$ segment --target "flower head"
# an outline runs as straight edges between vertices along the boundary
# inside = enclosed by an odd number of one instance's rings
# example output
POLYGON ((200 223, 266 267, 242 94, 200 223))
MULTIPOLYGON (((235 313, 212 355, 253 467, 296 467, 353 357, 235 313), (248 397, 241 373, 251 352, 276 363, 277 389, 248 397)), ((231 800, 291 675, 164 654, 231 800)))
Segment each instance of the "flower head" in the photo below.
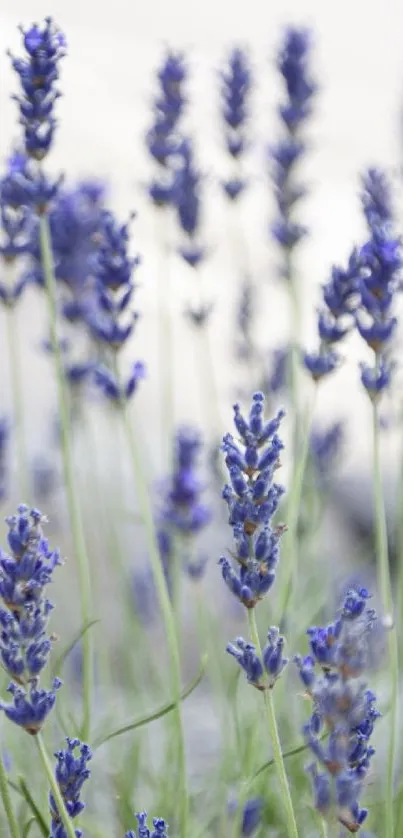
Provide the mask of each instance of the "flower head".
MULTIPOLYGON (((238 160, 243 156, 247 144, 246 131, 249 113, 248 102, 250 95, 252 83, 252 77, 250 63, 247 53, 239 48, 234 48, 229 54, 226 68, 220 72, 221 83, 222 113, 225 135, 225 143, 227 151, 231 158, 238 160)), ((246 179, 238 175, 223 182, 224 191, 231 200, 235 200, 244 190, 246 186, 246 179)))
POLYGON ((165 821, 160 818, 153 818, 153 831, 151 832, 147 825, 147 812, 142 812, 140 813, 136 813, 136 817, 138 824, 137 836, 133 830, 127 831, 125 838, 167 838, 168 827, 165 821))
MULTIPOLYGON (((69 817, 73 819, 79 815, 86 806, 80 799, 83 784, 89 778, 91 773, 87 766, 92 757, 92 753, 89 746, 78 739, 66 738, 67 748, 54 753, 57 761, 55 773, 56 779, 69 817)), ((61 837, 59 830, 61 823, 60 815, 52 791, 49 795, 49 802, 52 819, 52 829, 51 838, 55 836, 61 837)))
POLYGON ((274 419, 268 422, 263 421, 264 397, 262 393, 256 393, 253 398, 248 421, 243 417, 239 405, 234 405, 234 422, 240 438, 240 445, 229 433, 224 437, 222 446, 230 481, 224 488, 223 495, 229 510, 229 522, 232 528, 236 548, 231 554, 239 566, 236 572, 230 561, 223 556, 220 561, 223 578, 232 592, 247 608, 251 608, 266 595, 274 582, 276 566, 279 558, 279 543, 284 527, 272 528, 271 521, 284 490, 281 486, 273 482, 274 471, 279 466, 279 458, 283 445, 277 434, 284 412, 280 411, 274 419))
POLYGON ((19 77, 22 91, 21 95, 13 97, 18 105, 20 113, 20 121, 24 129, 24 141, 26 153, 37 160, 42 160, 48 152, 52 144, 56 123, 54 115, 54 105, 60 94, 55 87, 59 74, 58 68, 59 62, 65 54, 66 44, 65 38, 49 16, 42 25, 34 24, 29 30, 21 30, 26 56, 22 58, 14 58, 11 54, 13 68, 19 77))
POLYGON ((310 77, 309 66, 309 58, 311 47, 311 36, 308 30, 290 27, 285 31, 277 60, 277 66, 283 80, 285 89, 285 97, 278 109, 283 128, 283 133, 278 143, 269 149, 269 158, 272 164, 272 172, 277 210, 277 216, 271 227, 273 237, 281 247, 284 257, 282 272, 286 279, 290 279, 289 255, 307 233, 307 228, 295 220, 295 206, 306 193, 306 188, 295 179, 295 168, 307 149, 302 136, 302 130, 305 122, 311 113, 313 97, 316 91, 316 86, 310 77))
POLYGON ((227 645, 227 652, 232 655, 236 659, 246 675, 248 682, 260 690, 271 689, 287 664, 289 660, 283 656, 282 652, 285 640, 283 636, 281 636, 277 627, 270 627, 267 637, 267 643, 262 652, 262 659, 261 661, 255 646, 251 643, 246 641, 241 637, 237 638, 235 642, 227 645))
POLYGON ((47 633, 48 620, 53 607, 44 592, 46 586, 52 581, 53 571, 61 562, 58 552, 50 550, 47 540, 43 537, 42 526, 46 519, 39 511, 20 504, 16 515, 6 519, 9 528, 8 541, 11 554, 0 551, 0 596, 2 603, 0 610, 0 654, 2 665, 13 680, 7 690, 14 696, 11 704, 0 703, 7 717, 33 734, 37 733, 54 704, 56 691, 62 684, 55 678, 51 691, 39 688, 39 675, 47 663, 53 640, 47 633))
POLYGON ((332 804, 336 804, 339 821, 353 832, 357 831, 366 817, 367 811, 360 808, 358 802, 374 751, 369 742, 375 722, 379 715, 375 705, 376 697, 361 679, 367 668, 370 659, 372 632, 376 619, 375 611, 368 607, 369 592, 364 588, 355 588, 348 591, 336 620, 325 627, 313 627, 308 630, 312 654, 304 658, 297 656, 295 660, 307 694, 312 700, 312 716, 304 726, 303 735, 316 760, 306 769, 311 773, 316 808, 324 814, 332 804), (325 728, 329 735, 325 742, 320 735, 325 728))
POLYGON ((183 87, 187 74, 186 64, 183 54, 168 51, 158 72, 159 90, 153 104, 153 123, 146 136, 147 149, 157 165, 158 170, 149 187, 148 192, 155 206, 163 207, 172 203, 174 196, 174 184, 175 176, 173 166, 173 158, 178 149, 178 126, 186 102, 183 91, 183 87))

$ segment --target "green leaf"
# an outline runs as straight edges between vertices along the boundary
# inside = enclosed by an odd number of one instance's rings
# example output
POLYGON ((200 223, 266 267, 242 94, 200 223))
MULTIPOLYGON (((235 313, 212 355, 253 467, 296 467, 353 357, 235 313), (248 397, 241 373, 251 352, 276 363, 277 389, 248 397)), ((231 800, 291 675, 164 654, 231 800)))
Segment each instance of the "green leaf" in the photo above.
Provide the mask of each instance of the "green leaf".
POLYGON ((81 627, 73 637, 67 646, 62 651, 53 664, 52 669, 52 677, 59 675, 64 664, 65 660, 82 638, 87 631, 100 621, 99 619, 93 619, 81 627))
MULTIPOLYGON (((38 807, 33 799, 29 790, 23 777, 19 776, 18 778, 19 790, 25 799, 34 816, 34 819, 37 823, 44 837, 45 838, 49 838, 49 827, 38 807)), ((11 785, 15 788, 14 784, 9 784, 11 785)))
MULTIPOLYGON (((150 714, 138 718, 133 721, 113 730, 107 734, 98 736, 92 744, 92 750, 96 749, 110 740, 128 732, 132 731, 160 718, 172 711, 175 707, 175 702, 170 702, 163 705, 157 710, 150 714)), ((207 661, 207 655, 202 656, 200 671, 196 677, 182 692, 180 698, 183 702, 195 690, 200 683, 205 673, 207 661)))

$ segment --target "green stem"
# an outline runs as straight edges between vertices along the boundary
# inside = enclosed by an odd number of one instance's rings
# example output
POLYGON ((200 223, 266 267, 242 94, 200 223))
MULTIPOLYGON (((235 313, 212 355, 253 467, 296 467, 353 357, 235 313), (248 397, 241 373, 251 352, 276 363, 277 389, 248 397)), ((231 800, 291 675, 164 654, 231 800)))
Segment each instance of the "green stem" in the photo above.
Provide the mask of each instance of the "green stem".
POLYGON ((18 326, 18 312, 16 308, 12 308, 5 312, 7 328, 7 336, 10 371, 10 379, 12 394, 13 412, 16 431, 16 454, 18 481, 18 486, 20 497, 28 501, 30 484, 29 475, 28 459, 23 419, 24 413, 22 390, 20 352, 18 326))
POLYGON ((8 822, 11 838, 20 838, 20 833, 14 813, 9 790, 7 775, 1 755, 0 757, 0 794, 8 822))
POLYGON ((39 732, 35 737, 35 739, 38 749, 45 771, 60 817, 67 834, 68 838, 76 838, 75 831, 75 827, 66 809, 64 801, 58 784, 56 780, 52 766, 44 743, 41 735, 39 732))
POLYGON ((122 412, 127 439, 138 496, 140 511, 144 524, 149 556, 157 593, 165 626, 166 637, 170 655, 173 698, 175 703, 175 711, 174 715, 176 728, 175 738, 178 749, 179 767, 179 781, 178 785, 180 834, 183 838, 187 838, 188 803, 184 737, 181 709, 181 670, 179 646, 174 613, 170 599, 160 557, 148 488, 143 473, 142 465, 137 443, 138 433, 134 434, 128 411, 127 404, 122 403, 122 412))
MULTIPOLYGON (((263 695, 266 709, 269 733, 271 741, 274 761, 280 785, 284 808, 286 813, 287 831, 289 838, 298 838, 298 832, 289 785, 283 759, 280 740, 277 726, 274 703, 273 690, 268 688, 264 690, 263 695)), ((258 656, 262 661, 262 651, 256 621, 255 613, 254 609, 248 609, 248 616, 251 639, 256 648, 258 656)))
MULTIPOLYGON (((57 330, 56 281, 54 271, 50 232, 47 217, 43 215, 40 219, 40 248, 47 296, 49 319, 50 338, 54 358, 61 434, 61 448, 65 487, 73 543, 78 565, 81 601, 82 623, 87 624, 91 616, 91 580, 89 560, 85 540, 78 493, 75 483, 71 447, 68 399, 62 359, 57 330)), ((92 632, 86 632, 82 639, 83 655, 83 719, 81 735, 84 740, 88 740, 90 731, 92 683, 92 632)))
POLYGON ((172 465, 174 432, 175 426, 174 389, 174 347, 172 323, 170 270, 170 242, 168 238, 170 228, 169 219, 170 212, 169 208, 158 208, 158 238, 160 249, 158 279, 158 340, 160 384, 161 397, 160 401, 161 413, 161 442, 163 454, 163 461, 169 471, 172 465), (166 444, 168 450, 163 450, 166 444))
MULTIPOLYGON (((382 481, 380 454, 380 432, 378 407, 375 401, 373 407, 373 477, 377 564, 377 573, 378 583, 384 615, 393 619, 393 600, 388 551, 387 526, 382 481)), ((388 635, 389 667, 391 679, 391 704, 390 735, 386 776, 385 825, 385 838, 394 838, 394 820, 393 787, 397 732, 398 694, 398 673, 399 669, 397 635, 394 621, 388 635)))
POLYGON ((283 564, 286 574, 286 578, 284 582, 280 604, 279 623, 284 616, 287 608, 291 610, 292 598, 297 587, 299 571, 299 553, 298 528, 303 487, 309 455, 310 439, 317 394, 317 383, 315 387, 312 400, 307 412, 305 424, 302 434, 301 449, 297 459, 294 463, 294 468, 287 508, 287 531, 284 537, 284 557, 283 564))

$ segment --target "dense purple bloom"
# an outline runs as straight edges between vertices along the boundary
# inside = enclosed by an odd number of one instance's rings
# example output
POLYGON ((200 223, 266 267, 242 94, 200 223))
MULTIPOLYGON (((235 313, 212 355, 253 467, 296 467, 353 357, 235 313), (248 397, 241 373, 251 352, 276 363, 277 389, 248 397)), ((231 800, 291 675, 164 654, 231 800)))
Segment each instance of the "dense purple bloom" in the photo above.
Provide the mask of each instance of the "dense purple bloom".
POLYGON ((136 288, 131 277, 139 262, 139 257, 130 257, 128 253, 129 237, 128 225, 119 225, 112 213, 104 211, 100 219, 98 247, 92 263, 92 272, 95 282, 95 286, 91 304, 84 309, 85 320, 94 339, 116 352, 125 344, 132 333, 139 314, 132 309, 132 299, 136 288))
POLYGON ((49 16, 41 26, 35 24, 29 29, 25 31, 21 28, 26 56, 22 59, 11 57, 13 68, 19 76, 23 95, 13 97, 19 106, 20 120, 24 130, 25 153, 39 161, 45 157, 51 146, 56 125, 54 114, 54 105, 60 94, 55 88, 58 77, 58 63, 65 54, 66 41, 63 34, 57 28, 49 16))
POLYGON ((169 51, 166 55, 163 63, 158 73, 158 77, 160 89, 153 103, 153 124, 146 136, 146 142, 149 153, 158 165, 159 171, 151 183, 148 190, 150 196, 156 206, 163 207, 172 203, 174 195, 175 172, 173 166, 173 158, 178 149, 178 127, 185 103, 183 87, 187 74, 187 70, 183 54, 169 51))
POLYGON ((185 235, 184 244, 178 249, 182 257, 191 267, 196 267, 204 256, 204 250, 197 244, 196 237, 200 229, 201 199, 200 195, 202 176, 195 163, 193 143, 188 138, 183 140, 179 149, 178 162, 175 181, 175 191, 174 200, 180 226, 185 235), (198 255, 195 261, 195 251, 198 255))
MULTIPOLYGON (((55 277, 63 286, 62 312, 71 323, 80 319, 86 307, 91 306, 93 294, 92 271, 94 262, 98 255, 98 248, 103 246, 100 231, 103 221, 102 210, 104 190, 100 183, 83 180, 72 188, 64 188, 60 190, 49 211, 48 216, 54 262, 55 277)), ((31 274, 33 280, 44 286, 44 280, 39 241, 36 235, 32 245, 32 255, 35 261, 31 274)))
POLYGON ((51 582, 54 568, 62 562, 57 551, 51 551, 42 533, 42 525, 46 520, 39 511, 20 504, 16 515, 6 519, 9 528, 8 541, 11 555, 0 550, 0 596, 3 604, 0 609, 0 655, 3 666, 15 683, 10 684, 9 689, 13 696, 13 704, 0 704, 7 716, 32 734, 38 731, 55 701, 55 691, 61 684, 55 680, 52 691, 40 690, 38 684, 38 677, 47 663, 52 644, 52 637, 46 634, 49 616, 53 607, 44 594, 45 586, 51 582))
POLYGON ((39 688, 37 679, 32 679, 26 689, 20 687, 14 682, 10 683, 7 690, 12 696, 12 702, 8 703, 0 700, 0 709, 2 709, 9 720, 22 727, 31 735, 35 735, 39 732, 47 718, 55 703, 56 697, 56 692, 62 684, 59 678, 54 678, 51 689, 49 690, 39 688))
POLYGON ((394 298, 400 283, 403 262, 401 240, 394 234, 390 190, 387 179, 380 171, 371 169, 363 179, 362 206, 371 236, 361 249, 359 256, 360 262, 359 290, 360 302, 356 315, 356 324, 358 332, 374 354, 374 362, 372 368, 368 364, 362 365, 361 381, 372 399, 377 399, 389 384, 392 365, 389 360, 389 344, 395 332, 397 321, 393 313, 394 298))
MULTIPOLYGON (((246 52, 239 48, 234 48, 229 55, 226 68, 220 73, 221 81, 222 111, 222 117, 224 125, 226 150, 234 160, 239 160, 242 156, 247 145, 246 130, 249 114, 248 100, 249 100, 252 82, 250 62, 246 52)), ((244 190, 246 186, 246 180, 238 174, 235 177, 223 182, 224 191, 231 200, 235 200, 244 190)))
POLYGON ((359 300, 359 291, 361 264, 360 256, 354 249, 349 258, 348 265, 346 269, 334 265, 331 270, 331 276, 322 289, 323 302, 318 311, 318 333, 320 340, 319 350, 315 353, 304 353, 303 360, 305 367, 311 374, 312 378, 316 381, 336 369, 340 361, 340 356, 335 349, 355 325, 355 314, 359 300))
POLYGON ((260 690, 272 688, 288 662, 288 659, 283 656, 282 652, 284 644, 284 638, 280 634, 278 628, 272 627, 268 631, 267 643, 262 652, 262 662, 257 653, 256 647, 251 643, 247 642, 241 637, 237 638, 235 643, 227 645, 227 652, 232 655, 236 659, 246 675, 248 682, 260 690))
POLYGON ((164 820, 160 818, 153 818, 153 831, 151 832, 147 825, 147 815, 146 811, 141 813, 136 813, 136 817, 138 824, 137 836, 133 829, 126 833, 125 838, 167 838, 168 826, 164 820))
POLYGON ((238 564, 237 572, 225 556, 220 559, 223 578, 232 593, 248 608, 254 607, 259 600, 263 598, 272 586, 279 557, 279 543, 284 527, 272 528, 271 521, 284 491, 281 486, 273 482, 274 471, 279 466, 279 458, 283 445, 276 432, 285 413, 281 410, 273 420, 264 422, 264 398, 262 393, 256 393, 253 398, 248 422, 243 416, 238 405, 234 406, 234 421, 241 446, 227 433, 223 440, 222 449, 225 454, 225 462, 229 473, 230 483, 224 487, 223 496, 229 508, 229 523, 232 528, 236 548, 231 554, 238 564))
POLYGON ((311 80, 309 70, 309 59, 311 47, 311 36, 308 30, 296 28, 288 28, 285 32, 277 61, 277 66, 283 79, 285 88, 285 99, 279 107, 279 113, 283 128, 283 135, 276 145, 272 146, 269 150, 277 209, 277 216, 271 228, 273 236, 284 252, 284 264, 281 270, 286 279, 290 279, 289 272, 289 255, 307 233, 307 228, 295 221, 294 215, 295 205, 306 193, 306 188, 295 179, 295 169, 306 149, 301 133, 306 119, 310 116, 313 97, 316 91, 316 86, 311 80))
POLYGON ((364 588, 356 588, 348 591, 335 622, 325 627, 313 627, 307 631, 310 638, 311 654, 303 659, 298 655, 295 659, 304 686, 313 703, 312 715, 308 723, 304 725, 303 732, 307 744, 315 758, 315 762, 307 767, 312 779, 316 807, 324 814, 335 803, 339 821, 352 832, 357 831, 367 815, 366 809, 360 809, 358 802, 374 751, 369 742, 375 722, 379 715, 375 705, 376 696, 367 688, 361 677, 368 667, 371 656, 372 634, 376 619, 375 611, 368 607, 369 592, 364 588), (325 741, 321 734, 325 728, 330 734, 325 741))
POLYGON ((198 466, 197 462, 202 448, 202 440, 199 433, 194 428, 185 426, 178 430, 175 440, 175 463, 174 472, 167 483, 162 505, 159 514, 159 523, 161 528, 171 530, 174 534, 186 537, 198 535, 211 519, 211 510, 201 499, 205 486, 198 473, 198 466))
POLYGON ((25 207, 31 208, 38 216, 46 213, 49 206, 56 197, 63 180, 63 175, 54 180, 47 177, 42 168, 39 168, 27 157, 16 150, 9 159, 8 164, 7 176, 2 182, 2 200, 14 209, 25 207))
POLYGON ((26 278, 21 274, 21 270, 16 272, 18 265, 18 260, 29 252, 34 220, 31 212, 27 206, 16 206, 11 204, 7 196, 13 191, 11 174, 12 164, 8 165, 5 175, 0 180, 0 300, 8 308, 14 307, 18 301, 26 285, 26 278), (8 281, 7 268, 12 265, 12 283, 8 281))
MULTIPOLYGON (((83 784, 89 778, 91 773, 87 766, 92 757, 91 748, 77 739, 66 738, 67 747, 55 753, 57 761, 55 776, 69 817, 74 820, 83 810, 86 806, 80 799, 83 784), (77 749, 80 755, 76 756, 77 749)), ((50 838, 66 838, 65 829, 61 822, 60 815, 52 792, 49 792, 49 802, 52 819, 52 830, 50 838)))
POLYGON ((363 211, 367 222, 368 228, 371 230, 393 221, 393 210, 391 188, 386 175, 380 170, 374 167, 367 170, 362 177, 362 193, 361 198, 363 211))

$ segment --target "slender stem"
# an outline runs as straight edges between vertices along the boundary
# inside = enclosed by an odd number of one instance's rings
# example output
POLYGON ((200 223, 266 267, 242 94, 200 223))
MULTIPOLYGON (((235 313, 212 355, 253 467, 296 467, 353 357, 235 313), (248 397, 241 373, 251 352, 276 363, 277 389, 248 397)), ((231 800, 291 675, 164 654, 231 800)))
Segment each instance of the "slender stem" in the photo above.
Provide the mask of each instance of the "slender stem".
POLYGON ((0 756, 0 794, 8 822, 11 838, 20 838, 20 833, 14 812, 9 791, 8 780, 2 757, 0 756))
MULTIPOLYGON (((66 496, 73 542, 77 560, 80 586, 82 621, 84 625, 89 621, 91 614, 91 576, 77 489, 75 483, 71 446, 68 400, 62 360, 57 330, 56 280, 55 279, 49 227, 47 217, 43 215, 40 219, 40 247, 48 304, 50 337, 55 366, 56 379, 61 435, 61 448, 66 496)), ((88 741, 90 728, 91 715, 92 675, 93 664, 92 633, 88 630, 82 638, 83 656, 83 711, 82 738, 88 741)))
POLYGON ((148 488, 143 473, 141 459, 138 448, 138 431, 134 432, 126 404, 122 403, 122 412, 127 439, 138 496, 140 511, 144 524, 149 556, 157 593, 165 626, 166 635, 171 661, 171 671, 173 695, 175 706, 176 743, 178 748, 179 768, 179 811, 180 833, 183 838, 187 838, 188 803, 184 737, 181 709, 181 670, 179 646, 174 615, 160 558, 148 488))
POLYGON ((174 401, 174 382, 175 378, 174 363, 174 347, 172 323, 170 268, 170 243, 169 239, 170 223, 170 207, 157 209, 159 250, 158 291, 158 338, 160 385, 161 397, 160 401, 161 413, 161 443, 163 454, 163 461, 168 469, 172 464, 172 458, 175 416, 174 401))
MULTIPOLYGON (((385 616, 393 617, 393 600, 388 551, 387 526, 382 481, 380 454, 380 430, 378 408, 375 401, 373 407, 373 476, 374 498, 378 584, 381 596, 382 606, 385 616)), ((398 716, 398 648, 396 627, 393 623, 388 635, 389 667, 391 679, 391 702, 390 735, 386 774, 385 827, 385 838, 394 838, 394 819, 393 788, 398 716)))
POLYGON ((21 369, 18 324, 18 312, 16 308, 12 308, 5 312, 7 328, 8 349, 10 370, 10 379, 12 394, 14 420, 16 431, 16 458, 17 464, 18 486, 21 498, 28 500, 30 486, 28 460, 23 418, 24 418, 24 408, 22 392, 21 369))
MULTIPOLYGON (((287 823, 287 833, 290 838, 298 838, 298 832, 289 785, 282 754, 281 746, 276 719, 273 693, 273 689, 265 689, 263 693, 267 715, 269 733, 272 745, 274 761, 280 785, 287 823)), ((256 648, 259 657, 262 661, 262 651, 256 621, 254 609, 248 609, 248 616, 251 638, 256 648)))
POLYGON ((60 817, 67 834, 68 838, 76 838, 75 827, 66 809, 65 804, 50 761, 44 742, 40 733, 35 736, 35 739, 38 749, 45 771, 60 817))
POLYGON ((303 487, 309 453, 310 439, 317 394, 317 385, 316 383, 312 399, 307 412, 304 430, 302 431, 301 448, 297 460, 294 464, 294 468, 287 509, 287 532, 284 538, 284 549, 285 555, 283 565, 286 570, 286 578, 284 583, 280 605, 279 622, 283 618, 286 611, 291 606, 292 598, 295 592, 298 581, 299 567, 299 556, 298 527, 303 487))

